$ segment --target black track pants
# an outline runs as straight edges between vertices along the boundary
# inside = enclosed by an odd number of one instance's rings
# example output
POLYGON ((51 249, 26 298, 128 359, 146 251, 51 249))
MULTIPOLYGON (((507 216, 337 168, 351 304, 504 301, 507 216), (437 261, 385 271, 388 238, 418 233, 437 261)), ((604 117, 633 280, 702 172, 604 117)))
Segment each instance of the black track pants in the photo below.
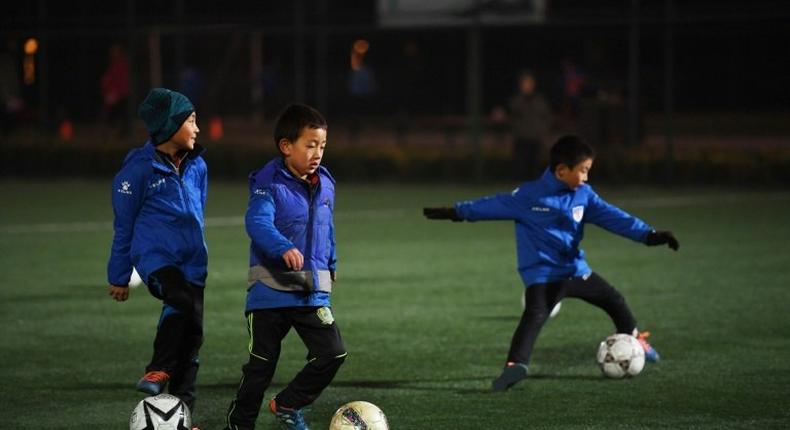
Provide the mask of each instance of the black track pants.
POLYGON ((250 353, 248 363, 242 367, 243 376, 236 395, 230 406, 228 413, 228 423, 230 428, 253 428, 264 398, 264 393, 272 380, 280 353, 282 340, 293 327, 308 349, 307 364, 276 397, 278 404, 291 408, 301 408, 312 403, 330 383, 346 357, 346 351, 338 327, 331 317, 330 308, 312 307, 298 307, 257 310, 247 313, 248 327, 250 338, 250 353))
POLYGON ((526 307, 512 339, 507 361, 528 364, 538 335, 554 306, 565 297, 581 299, 605 311, 613 322, 618 333, 632 333, 636 326, 636 322, 622 295, 612 286, 596 273, 592 273, 588 278, 577 277, 551 283, 530 285, 525 291, 526 297, 526 307))
POLYGON ((199 351, 203 341, 203 310, 204 288, 188 283, 180 270, 174 267, 164 267, 150 275, 148 285, 150 293, 164 302, 154 342, 154 353, 146 371, 165 371, 170 375, 169 392, 183 400, 193 411, 195 400, 195 386, 199 365, 199 351))

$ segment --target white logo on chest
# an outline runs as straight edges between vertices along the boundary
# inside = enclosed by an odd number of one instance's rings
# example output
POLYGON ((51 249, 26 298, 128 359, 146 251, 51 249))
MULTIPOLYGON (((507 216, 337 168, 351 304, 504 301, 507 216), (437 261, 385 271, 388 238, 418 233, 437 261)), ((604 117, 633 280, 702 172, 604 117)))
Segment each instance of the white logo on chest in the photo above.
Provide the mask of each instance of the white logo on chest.
POLYGON ((572 208, 572 215, 575 222, 579 222, 583 219, 584 213, 584 206, 577 206, 572 208))
POLYGON ((157 180, 152 182, 149 186, 149 188, 153 189, 160 186, 165 183, 165 178, 160 178, 157 180))

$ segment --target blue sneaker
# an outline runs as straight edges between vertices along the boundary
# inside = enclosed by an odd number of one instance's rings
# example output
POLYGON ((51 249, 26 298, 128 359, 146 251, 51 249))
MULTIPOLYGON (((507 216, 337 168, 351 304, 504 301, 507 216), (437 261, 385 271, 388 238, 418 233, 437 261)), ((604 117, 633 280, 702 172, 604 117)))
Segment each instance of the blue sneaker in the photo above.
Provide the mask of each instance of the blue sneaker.
POLYGON ((647 331, 638 333, 637 339, 644 350, 645 354, 645 358, 647 362, 655 363, 660 360, 660 356, 658 352, 648 343, 646 339, 650 336, 650 332, 647 331))
POLYGON ((525 364, 516 362, 508 362, 499 377, 492 381, 492 390, 495 392, 501 392, 506 390, 520 381, 526 378, 528 374, 528 368, 525 364))
POLYGON ((278 419, 284 429, 289 430, 309 430, 309 428, 304 420, 304 413, 302 409, 294 409, 285 407, 277 404, 275 399, 272 399, 269 404, 269 407, 271 411, 278 419))
POLYGON ((165 371, 150 371, 145 374, 138 382, 136 386, 137 390, 153 396, 160 394, 164 389, 171 377, 165 371))

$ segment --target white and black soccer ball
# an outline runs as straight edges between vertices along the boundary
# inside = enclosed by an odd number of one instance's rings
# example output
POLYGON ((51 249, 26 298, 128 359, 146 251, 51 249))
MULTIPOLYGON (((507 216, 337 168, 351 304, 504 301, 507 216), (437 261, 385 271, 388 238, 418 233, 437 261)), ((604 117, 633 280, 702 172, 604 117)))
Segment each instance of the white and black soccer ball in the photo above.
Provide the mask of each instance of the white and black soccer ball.
POLYGON ((615 334, 608 337, 600 343, 597 354, 597 360, 601 370, 605 376, 616 379, 636 376, 643 370, 645 363, 645 357, 644 350, 637 339, 634 336, 626 334, 615 334))
POLYGON ((331 420, 329 430, 389 430, 387 419, 382 410, 372 403, 364 401, 353 401, 342 406, 336 411, 331 420))
POLYGON ((191 430, 191 419, 189 409, 185 403, 177 397, 169 394, 159 394, 159 395, 146 398, 139 402, 133 411, 130 420, 130 430, 191 430))

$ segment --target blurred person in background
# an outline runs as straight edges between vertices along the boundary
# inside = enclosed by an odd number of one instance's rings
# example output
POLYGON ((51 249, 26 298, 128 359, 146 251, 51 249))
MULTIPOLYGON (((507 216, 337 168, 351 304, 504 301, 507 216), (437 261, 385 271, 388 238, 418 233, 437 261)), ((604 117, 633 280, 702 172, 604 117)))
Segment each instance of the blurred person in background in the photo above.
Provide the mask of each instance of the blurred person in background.
POLYGON ((513 173, 519 179, 536 176, 542 164, 541 158, 542 154, 543 141, 551 129, 553 118, 553 113, 545 98, 537 90, 537 85, 535 75, 531 70, 525 69, 520 72, 517 81, 517 92, 508 102, 507 116, 513 135, 513 160, 514 166, 513 173))
POLYGON ((20 95, 20 76, 19 71, 20 65, 14 55, 16 52, 16 41, 9 40, 0 53, 0 104, 0 133, 3 135, 10 135, 14 130, 20 113, 24 105, 23 101, 20 95))
POLYGON ((129 72, 129 61, 127 55, 122 46, 118 44, 115 44, 110 47, 109 54, 109 65, 102 75, 100 82, 102 101, 102 120, 112 128, 115 133, 122 137, 126 136, 128 130, 127 125, 127 99, 130 93, 129 72))
POLYGON ((588 77, 571 59, 567 58, 561 61, 561 74, 560 78, 561 94, 561 109, 562 118, 571 125, 574 125, 580 114, 581 100, 587 88, 588 77))

